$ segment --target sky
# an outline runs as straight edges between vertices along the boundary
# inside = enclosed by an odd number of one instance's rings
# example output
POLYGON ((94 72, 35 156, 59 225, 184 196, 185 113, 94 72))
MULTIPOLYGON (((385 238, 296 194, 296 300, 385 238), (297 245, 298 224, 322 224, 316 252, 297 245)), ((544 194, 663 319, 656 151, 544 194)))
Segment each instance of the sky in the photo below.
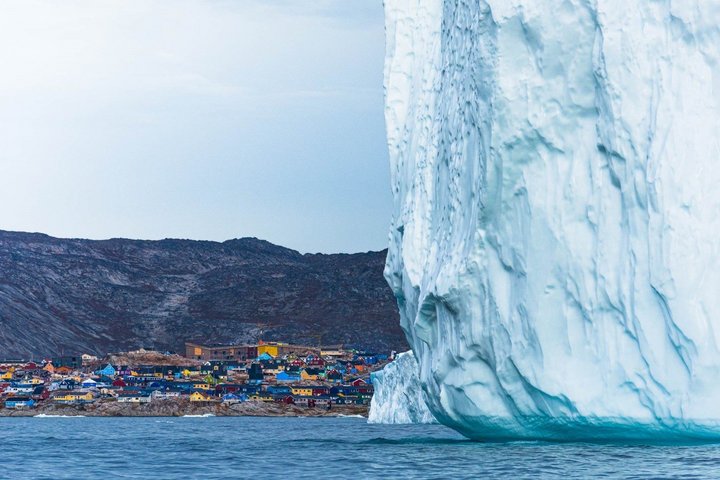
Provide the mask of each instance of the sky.
POLYGON ((389 172, 384 128, 382 78, 384 43, 382 0, 62 0, 4 0, 0 7, 0 230, 41 232, 64 238, 182 238, 217 240, 254 236, 304 252, 352 252, 385 249, 391 212, 389 172))

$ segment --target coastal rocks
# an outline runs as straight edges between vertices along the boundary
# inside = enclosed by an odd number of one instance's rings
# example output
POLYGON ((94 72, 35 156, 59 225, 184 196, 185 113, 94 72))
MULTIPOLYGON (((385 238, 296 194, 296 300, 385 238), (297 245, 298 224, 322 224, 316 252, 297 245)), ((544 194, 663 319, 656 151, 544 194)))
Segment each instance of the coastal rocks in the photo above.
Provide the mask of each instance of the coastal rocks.
POLYGON ((43 403, 39 408, 19 410, 5 409, 0 409, 0 416, 77 416, 100 417, 172 417, 195 416, 276 416, 288 417, 309 416, 367 416, 369 407, 362 405, 335 405, 330 411, 323 408, 310 408, 271 402, 246 402, 231 404, 225 404, 218 402, 190 402, 187 398, 158 399, 146 404, 140 404, 120 403, 114 400, 102 400, 92 404, 82 405, 61 405, 49 403, 43 403))
POLYGON ((368 419, 369 423, 388 424, 394 424, 437 423, 427 406, 425 394, 422 390, 418 376, 418 364, 411 350, 400 354, 390 363, 381 370, 370 374, 374 390, 368 419))
POLYGON ((386 114, 395 210, 386 275, 399 303, 402 327, 419 362, 419 376, 435 418, 474 439, 720 438, 720 301, 720 251, 716 233, 720 231, 720 139, 720 3, 700 0, 661 2, 510 0, 386 0, 386 114))

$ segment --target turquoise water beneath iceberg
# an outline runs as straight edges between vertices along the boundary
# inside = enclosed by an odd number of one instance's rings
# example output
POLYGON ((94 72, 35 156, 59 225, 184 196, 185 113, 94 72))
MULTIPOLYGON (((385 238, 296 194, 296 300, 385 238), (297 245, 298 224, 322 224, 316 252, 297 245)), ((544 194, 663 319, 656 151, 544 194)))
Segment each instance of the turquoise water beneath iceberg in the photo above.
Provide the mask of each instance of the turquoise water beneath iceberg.
POLYGON ((324 479, 329 478, 367 479, 564 478, 720 478, 720 445, 636 445, 528 442, 500 443, 481 443, 468 441, 449 429, 436 425, 393 426, 368 424, 361 418, 210 418, 6 418, 0 420, 3 436, 1 451, 0 478, 58 479, 131 478, 172 479, 179 478, 207 479, 252 478, 324 479))

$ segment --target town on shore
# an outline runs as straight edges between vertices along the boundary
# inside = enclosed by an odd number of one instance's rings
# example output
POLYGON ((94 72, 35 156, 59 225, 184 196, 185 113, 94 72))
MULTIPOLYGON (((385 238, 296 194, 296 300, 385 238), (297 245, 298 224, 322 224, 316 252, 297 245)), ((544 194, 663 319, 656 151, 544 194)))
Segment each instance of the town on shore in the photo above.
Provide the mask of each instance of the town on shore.
POLYGON ((340 346, 318 348, 284 343, 260 341, 252 345, 205 345, 186 342, 185 356, 144 350, 108 355, 101 359, 93 355, 61 356, 40 361, 0 360, 0 399, 3 403, 2 416, 70 415, 101 416, 151 416, 226 415, 289 416, 366 415, 373 393, 370 375, 392 361, 394 353, 384 354, 345 349, 340 346))

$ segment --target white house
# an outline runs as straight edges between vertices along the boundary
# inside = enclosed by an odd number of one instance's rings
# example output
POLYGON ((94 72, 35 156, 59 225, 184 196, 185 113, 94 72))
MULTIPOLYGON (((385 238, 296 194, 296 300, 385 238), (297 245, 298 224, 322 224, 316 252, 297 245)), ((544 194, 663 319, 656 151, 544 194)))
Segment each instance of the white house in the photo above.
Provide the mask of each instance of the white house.
POLYGON ((151 396, 155 399, 160 399, 175 398, 180 397, 181 393, 180 391, 164 391, 156 390, 152 392, 151 396))
POLYGON ((132 393, 121 393, 116 400, 120 403, 134 403, 138 404, 145 403, 151 403, 152 397, 149 393, 141 392, 134 392, 132 393))
POLYGON ((92 379, 89 378, 84 380, 81 384, 82 388, 88 389, 91 388, 96 388, 98 385, 96 381, 92 379))

